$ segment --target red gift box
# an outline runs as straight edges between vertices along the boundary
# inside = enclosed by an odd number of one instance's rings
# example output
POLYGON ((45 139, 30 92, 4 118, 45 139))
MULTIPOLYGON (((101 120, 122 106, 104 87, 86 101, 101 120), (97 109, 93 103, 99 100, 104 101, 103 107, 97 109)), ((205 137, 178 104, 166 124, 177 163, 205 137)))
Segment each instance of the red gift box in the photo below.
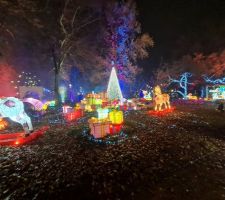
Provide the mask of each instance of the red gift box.
POLYGON ((122 128, 122 127, 121 123, 120 125, 112 125, 111 123, 110 128, 110 134, 116 134, 120 132, 122 128))
POLYGON ((82 117, 83 115, 83 110, 81 109, 77 109, 79 110, 76 110, 70 113, 66 113, 64 116, 65 116, 66 121, 68 121, 68 122, 76 120, 82 117))
POLYGON ((126 111, 128 108, 128 106, 126 105, 120 105, 120 110, 126 111))

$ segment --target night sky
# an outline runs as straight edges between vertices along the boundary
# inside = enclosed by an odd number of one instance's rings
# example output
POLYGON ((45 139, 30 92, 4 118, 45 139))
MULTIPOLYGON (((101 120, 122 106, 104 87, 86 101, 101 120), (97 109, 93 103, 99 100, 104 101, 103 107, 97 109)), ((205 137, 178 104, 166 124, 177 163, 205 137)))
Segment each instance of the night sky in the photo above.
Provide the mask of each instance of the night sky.
POLYGON ((155 47, 149 51, 151 52, 150 58, 139 64, 146 68, 151 67, 151 68, 159 66, 160 61, 167 62, 178 59, 184 55, 191 54, 198 52, 202 52, 206 54, 213 52, 218 52, 224 49, 225 45, 225 0, 146 0, 148 1, 140 0, 136 0, 139 12, 139 19, 142 25, 143 32, 148 32, 153 38, 155 43, 155 47))

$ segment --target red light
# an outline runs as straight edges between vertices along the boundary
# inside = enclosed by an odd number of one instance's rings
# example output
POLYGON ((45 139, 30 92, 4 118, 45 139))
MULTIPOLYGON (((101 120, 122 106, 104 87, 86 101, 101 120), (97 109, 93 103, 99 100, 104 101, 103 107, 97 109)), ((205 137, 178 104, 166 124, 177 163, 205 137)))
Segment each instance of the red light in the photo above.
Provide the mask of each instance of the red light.
POLYGON ((159 111, 155 111, 153 110, 149 111, 149 114, 155 116, 160 116, 158 117, 163 116, 164 116, 169 113, 173 112, 175 109, 176 108, 172 107, 171 108, 159 111))
POLYGON ((21 142, 17 141, 16 140, 15 145, 19 145, 20 143, 21 142))

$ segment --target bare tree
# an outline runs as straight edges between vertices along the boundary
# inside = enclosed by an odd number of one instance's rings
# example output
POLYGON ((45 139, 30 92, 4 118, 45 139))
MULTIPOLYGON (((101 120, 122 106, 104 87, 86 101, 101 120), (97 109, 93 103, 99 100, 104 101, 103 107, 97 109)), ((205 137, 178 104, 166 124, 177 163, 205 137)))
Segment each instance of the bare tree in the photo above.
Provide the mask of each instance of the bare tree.
POLYGON ((60 103, 59 88, 59 82, 60 76, 65 76, 65 71, 69 64, 65 63, 69 60, 74 62, 74 57, 79 54, 80 48, 79 50, 79 45, 83 38, 82 34, 86 34, 82 32, 84 28, 98 20, 96 17, 86 13, 81 11, 83 11, 81 6, 77 5, 74 6, 74 2, 70 0, 66 0, 63 8, 62 13, 59 19, 59 27, 61 35, 61 39, 55 41, 52 47, 52 54, 54 70, 55 75, 54 84, 55 97, 58 103, 60 103))

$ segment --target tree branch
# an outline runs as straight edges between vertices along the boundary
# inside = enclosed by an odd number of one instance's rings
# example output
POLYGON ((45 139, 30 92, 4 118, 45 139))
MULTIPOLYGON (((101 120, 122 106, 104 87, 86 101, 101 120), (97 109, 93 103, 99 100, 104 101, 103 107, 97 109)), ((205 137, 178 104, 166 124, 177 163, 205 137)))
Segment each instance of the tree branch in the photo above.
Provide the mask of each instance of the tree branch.
POLYGON ((64 23, 63 25, 64 14, 66 10, 68 4, 70 0, 67 0, 65 3, 64 8, 62 14, 60 18, 60 23, 62 30, 65 35, 67 34, 67 30, 65 28, 64 23))
POLYGON ((77 32, 78 31, 86 26, 95 22, 99 20, 101 18, 98 18, 94 19, 84 24, 77 28, 77 32))
MULTIPOLYGON (((80 6, 78 6, 75 11, 71 22, 71 29, 73 30, 74 28, 74 24, 78 11, 79 9, 80 11, 80 6)), ((73 32, 73 31, 72 31, 72 32, 73 32)))

